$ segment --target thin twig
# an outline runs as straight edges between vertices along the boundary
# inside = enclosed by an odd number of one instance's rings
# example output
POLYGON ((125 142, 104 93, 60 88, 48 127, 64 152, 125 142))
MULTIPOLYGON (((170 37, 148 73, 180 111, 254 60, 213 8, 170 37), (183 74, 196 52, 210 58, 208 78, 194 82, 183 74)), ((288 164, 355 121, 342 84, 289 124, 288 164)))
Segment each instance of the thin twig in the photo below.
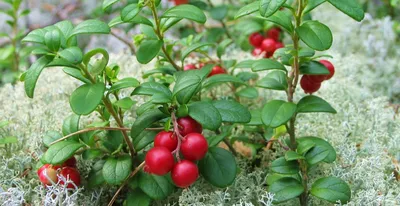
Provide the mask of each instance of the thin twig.
POLYGON ((115 31, 115 29, 112 29, 110 33, 113 36, 128 46, 132 54, 136 54, 136 51, 134 46, 133 43, 126 39, 118 35, 115 31))

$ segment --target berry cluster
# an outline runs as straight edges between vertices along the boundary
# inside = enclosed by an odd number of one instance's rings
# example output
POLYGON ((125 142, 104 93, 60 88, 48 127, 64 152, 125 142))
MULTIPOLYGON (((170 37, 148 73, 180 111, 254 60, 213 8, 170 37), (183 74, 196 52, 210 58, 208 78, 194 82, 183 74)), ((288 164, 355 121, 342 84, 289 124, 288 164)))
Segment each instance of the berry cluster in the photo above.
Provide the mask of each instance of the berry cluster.
POLYGON ((252 52, 253 56, 258 56, 263 55, 263 57, 268 58, 272 57, 274 53, 276 50, 284 47, 284 45, 280 40, 281 33, 281 29, 276 27, 274 27, 267 31, 266 36, 265 38, 262 34, 258 32, 254 33, 249 36, 249 41, 251 45, 255 47, 253 51, 252 52))
MULTIPOLYGON (((219 74, 226 74, 227 72, 224 68, 218 65, 217 65, 213 67, 212 70, 208 76, 209 77, 219 74)), ((195 66, 197 65, 192 64, 188 64, 184 66, 184 71, 190 70, 194 70, 200 68, 200 69, 204 67, 207 64, 203 63, 199 63, 198 67, 195 66)))
MULTIPOLYGON (((58 177, 60 176, 64 177, 65 179, 69 179, 77 186, 81 185, 80 184, 80 176, 79 172, 76 168, 76 159, 73 157, 66 161, 61 165, 56 165, 46 164, 40 168, 37 172, 40 181, 45 185, 50 185, 54 184, 58 182, 58 177)), ((75 188, 75 186, 71 183, 67 184, 67 188, 75 188)), ((60 184, 64 185, 65 183, 63 179, 63 178, 60 180, 60 184)))
POLYGON ((196 181, 199 175, 199 171, 197 166, 194 162, 202 159, 206 154, 208 150, 208 142, 202 134, 202 127, 200 124, 190 117, 183 117, 174 122, 174 131, 163 131, 157 134, 154 141, 154 147, 147 152, 145 159, 145 166, 144 170, 149 173, 157 175, 164 175, 171 171, 171 177, 176 186, 183 188, 187 188, 196 181), (174 153, 176 156, 177 162, 176 164, 173 155, 174 153), (180 153, 185 158, 181 160, 180 153))
POLYGON ((300 84, 302 88, 306 94, 311 94, 317 92, 320 88, 323 81, 331 79, 334 75, 335 71, 335 69, 332 63, 326 60, 320 60, 321 65, 322 64, 329 70, 330 74, 326 75, 303 75, 303 76, 300 81, 300 84))

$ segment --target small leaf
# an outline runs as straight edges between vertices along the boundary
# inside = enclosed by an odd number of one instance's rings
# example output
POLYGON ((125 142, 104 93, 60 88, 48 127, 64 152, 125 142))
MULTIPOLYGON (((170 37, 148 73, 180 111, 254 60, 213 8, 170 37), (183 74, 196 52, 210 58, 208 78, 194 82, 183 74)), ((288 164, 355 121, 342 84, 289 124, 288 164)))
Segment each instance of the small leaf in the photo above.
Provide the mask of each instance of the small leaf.
POLYGON ((118 0, 104 0, 102 5, 102 9, 105 11, 106 10, 114 4, 120 1, 118 0))
POLYGON ((249 68, 252 68, 252 65, 256 62, 258 61, 256 60, 245 60, 243 61, 238 63, 235 67, 236 68, 247 68, 245 69, 249 68))
POLYGON ((212 136, 208 135, 204 137, 207 139, 208 145, 210 148, 213 147, 218 146, 218 144, 222 141, 224 140, 222 139, 229 137, 230 134, 228 133, 222 133, 216 136, 212 136))
POLYGON ((299 165, 297 161, 286 161, 285 157, 281 157, 272 162, 271 167, 271 171, 276 173, 283 174, 295 174, 299 172, 299 165))
POLYGON ((79 149, 85 145, 75 141, 65 140, 67 141, 62 141, 57 143, 53 145, 47 150, 43 156, 43 160, 47 163, 55 165, 61 164, 74 155, 75 152, 79 149))
POLYGON ((91 83, 90 80, 89 80, 85 77, 84 77, 82 73, 79 69, 67 67, 64 67, 63 70, 64 72, 70 76, 71 76, 83 82, 84 83, 89 84, 91 83))
POLYGON ((293 34, 294 28, 291 17, 287 12, 283 11, 277 11, 271 16, 267 18, 264 19, 266 20, 276 24, 280 26, 288 32, 293 34))
POLYGON ((45 44, 50 50, 54 52, 59 50, 59 49, 61 45, 61 35, 59 30, 58 29, 54 29, 47 32, 46 31, 45 38, 45 44))
POLYGON ((169 196, 174 191, 174 187, 170 182, 170 181, 167 176, 161 176, 153 175, 145 173, 140 173, 139 180, 139 185, 140 189, 150 197, 153 199, 157 200, 161 200, 169 196))
POLYGON ((156 82, 145 82, 134 90, 131 95, 142 95, 151 96, 151 102, 154 103, 168 103, 172 101, 172 94, 170 90, 164 85, 156 82))
POLYGON ((108 25, 104 22, 100 21, 101 20, 89 19, 91 20, 87 20, 80 23, 75 27, 71 33, 67 38, 68 40, 74 36, 78 35, 79 34, 108 34, 110 33, 110 29, 108 25))
POLYGON ((129 175, 131 171, 132 166, 132 162, 129 156, 125 155, 126 156, 121 156, 117 158, 111 157, 108 158, 105 163, 102 170, 103 176, 105 181, 110 184, 113 185, 117 185, 122 183, 129 175))
POLYGON ((304 141, 310 141, 316 144, 315 145, 315 146, 308 150, 308 151, 305 155, 305 157, 307 161, 310 165, 314 165, 322 161, 326 162, 327 163, 331 163, 335 161, 336 159, 336 152, 334 148, 326 141, 320 138, 316 137, 304 137, 296 139, 298 140, 299 145, 302 145, 304 141))
POLYGON ((301 184, 300 182, 295 179, 291 178, 281 178, 273 183, 269 188, 269 192, 275 194, 273 200, 274 203, 280 203, 294 198, 300 195, 304 192, 304 188, 301 184))
POLYGON ((316 61, 310 61, 305 63, 304 63, 300 66, 300 70, 301 74, 318 75, 329 75, 330 73, 328 69, 321 63, 316 61))
POLYGON ((221 58, 223 54, 224 54, 227 47, 233 43, 233 40, 229 39, 226 39, 224 40, 218 45, 217 50, 217 55, 220 59, 221 58))
MULTIPOLYGON (((79 126, 80 116, 75 114, 72 114, 70 115, 64 119, 62 127, 62 132, 64 136, 71 134, 78 131, 79 130, 79 126)), ((71 140, 78 141, 79 139, 79 135, 75 135, 68 138, 71 140)))
POLYGON ((132 192, 129 192, 124 205, 127 206, 149 206, 151 202, 151 198, 143 192, 141 190, 137 189, 132 192))
POLYGON ((124 110, 129 110, 135 103, 130 97, 126 97, 124 98, 119 100, 114 103, 114 105, 124 110))
POLYGON ((58 55, 65 60, 72 64, 77 64, 81 63, 83 59, 83 55, 81 49, 78 47, 70 47, 60 52, 59 53, 58 55))
POLYGON ((331 30, 325 25, 317 21, 307 21, 295 30, 303 42, 309 46, 309 47, 318 51, 323 51, 328 49, 332 46, 333 38, 331 30))
POLYGON ((309 1, 304 11, 304 13, 308 13, 320 5, 326 2, 326 0, 312 0, 314 1, 309 1))
POLYGON ((301 113, 320 112, 324 112, 336 114, 337 113, 335 109, 327 102, 321 98, 313 95, 303 97, 298 103, 297 108, 297 113, 301 113))
POLYGON ((304 157, 300 155, 296 152, 292 151, 288 151, 285 153, 285 157, 286 161, 291 161, 301 159, 305 159, 304 157))
POLYGON ((176 96, 177 100, 180 104, 185 104, 189 102, 193 96, 194 95, 198 92, 199 92, 202 85, 201 84, 211 71, 212 64, 204 67, 200 70, 191 70, 183 72, 180 72, 175 74, 176 82, 173 91, 173 96, 176 96))
POLYGON ((117 91, 123 89, 137 87, 140 85, 139 81, 137 79, 130 77, 129 77, 119 80, 112 85, 109 91, 112 92, 117 91))
POLYGON ((286 73, 285 73, 281 71, 273 71, 269 73, 264 77, 264 78, 258 81, 257 82, 257 86, 260 87, 275 90, 280 90, 284 91, 286 90, 288 86, 286 73))
POLYGON ((254 62, 251 67, 252 71, 255 72, 263 71, 268 70, 281 70, 286 72, 286 68, 282 64, 275 60, 271 59, 262 59, 254 62))
POLYGON ((228 186, 232 184, 236 176, 237 167, 235 159, 233 155, 228 151, 224 149, 217 147, 211 147, 205 157, 199 161, 199 168, 200 172, 205 179, 213 185, 217 187, 223 188, 228 186))
POLYGON ((344 13, 357 21, 359 21, 363 20, 365 15, 362 6, 355 0, 328 0, 328 2, 344 13))
POLYGON ((260 1, 257 1, 253 2, 249 4, 248 4, 240 9, 239 10, 236 14, 235 17, 235 19, 242 18, 240 17, 246 16, 250 14, 254 13, 259 10, 260 1))
POLYGON ((269 127, 275 128, 280 126, 284 124, 292 118, 296 111, 296 105, 293 103, 287 102, 280 100, 273 100, 265 104, 265 105, 262 111, 262 120, 265 125, 269 127))
POLYGON ((209 12, 210 12, 211 17, 215 20, 221 21, 226 17, 228 13, 228 9, 227 5, 219 5, 221 6, 217 6, 210 8, 209 12))
POLYGON ((299 182, 303 181, 301 180, 301 176, 297 173, 298 174, 281 174, 275 173, 271 173, 269 174, 268 175, 266 181, 267 185, 271 185, 275 182, 283 178, 292 178, 299 181, 299 182))
POLYGON ((133 20, 137 15, 140 11, 141 9, 138 4, 134 3, 133 3, 124 7, 121 12, 121 20, 125 22, 129 22, 133 20))
POLYGON ((302 155, 309 151, 311 149, 316 145, 312 140, 304 140, 306 141, 301 141, 298 143, 297 152, 298 153, 302 155))
POLYGON ((134 146, 134 149, 138 151, 142 150, 144 148, 148 145, 152 143, 153 142, 155 137, 158 133, 157 131, 151 131, 143 130, 139 135, 134 138, 132 142, 134 146))
POLYGON ((45 40, 44 42, 46 31, 43 29, 36 29, 34 30, 27 34, 28 35, 21 40, 21 41, 25 43, 28 42, 43 44, 44 44, 45 40))
POLYGON ((203 83, 203 88, 209 88, 209 87, 221 85, 223 83, 231 83, 242 84, 240 85, 247 84, 237 77, 227 74, 217 74, 219 75, 214 75, 206 79, 203 83))
POLYGON ((239 123, 246 123, 250 122, 251 119, 251 115, 248 109, 239 103, 234 101, 226 100, 219 100, 211 102, 214 106, 219 112, 222 118, 223 123, 224 122, 239 123))
POLYGON ((97 161, 93 164, 93 165, 88 177, 88 186, 89 188, 93 188, 101 185, 105 182, 102 171, 103 169, 104 163, 107 161, 102 159, 97 161))
POLYGON ((212 46, 215 44, 211 43, 203 42, 198 42, 200 43, 196 43, 191 45, 184 50, 182 51, 182 55, 181 60, 184 61, 189 54, 194 51, 201 48, 208 46, 212 46))
POLYGON ((46 66, 46 65, 52 61, 52 57, 47 56, 43 56, 33 63, 29 69, 27 71, 25 78, 25 82, 24 87, 25 85, 25 91, 28 97, 33 98, 34 92, 34 90, 36 86, 37 81, 42 71, 46 66))
POLYGON ((205 23, 207 19, 205 15, 202 10, 195 6, 188 4, 181 4, 183 5, 176 6, 171 8, 164 12, 164 14, 160 17, 163 18, 183 18, 187 19, 203 24, 205 23))
POLYGON ((272 15, 281 8, 286 1, 287 0, 261 0, 260 3, 260 12, 261 16, 266 17, 268 17, 272 15))
POLYGON ((132 125, 131 136, 134 142, 138 142, 137 138, 143 131, 154 123, 158 121, 167 117, 167 115, 157 109, 152 109, 139 116, 136 120, 132 125))
POLYGON ((351 191, 347 183, 340 179, 341 178, 333 177, 326 177, 324 178, 318 179, 312 186, 310 192, 312 195, 319 198, 327 201, 331 203, 336 204, 340 201, 340 204, 345 204, 349 202, 351 197, 351 191))
POLYGON ((243 98, 254 99, 258 98, 259 94, 257 89, 253 87, 247 87, 245 88, 240 90, 235 93, 238 96, 243 98))
POLYGON ((137 58, 138 62, 142 64, 146 64, 150 62, 151 60, 155 58, 161 49, 163 45, 163 41, 159 40, 146 40, 141 43, 139 48, 137 52, 137 58))
POLYGON ((189 109, 189 116, 196 120, 199 123, 205 128, 213 131, 217 130, 220 126, 222 122, 222 118, 217 108, 215 108, 213 104, 209 102, 203 101, 197 101, 199 102, 194 102, 188 105, 189 109))
POLYGON ((50 144, 59 139, 63 137, 59 132, 55 131, 47 131, 43 137, 43 143, 46 147, 50 147, 50 144))
POLYGON ((85 115, 89 114, 95 110, 102 100, 104 95, 105 87, 103 83, 99 82, 95 84, 87 84, 83 85, 78 88, 71 94, 70 99, 70 104, 71 108, 74 112, 75 113, 81 115, 85 115))
POLYGON ((252 117, 250 122, 245 125, 253 126, 256 126, 263 125, 262 119, 262 115, 261 110, 257 109, 255 110, 251 110, 250 112, 252 117))

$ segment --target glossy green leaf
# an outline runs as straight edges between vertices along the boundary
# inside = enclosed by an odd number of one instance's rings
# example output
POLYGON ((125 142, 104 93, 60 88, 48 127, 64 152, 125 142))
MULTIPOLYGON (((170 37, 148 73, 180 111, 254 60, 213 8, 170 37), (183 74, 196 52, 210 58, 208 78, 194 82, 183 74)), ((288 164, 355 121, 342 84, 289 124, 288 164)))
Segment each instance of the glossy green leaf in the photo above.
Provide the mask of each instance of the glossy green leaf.
POLYGON ((256 72, 268 70, 281 70, 286 72, 286 68, 282 64, 275 60, 271 59, 261 59, 256 61, 252 64, 251 68, 253 72, 256 72))
POLYGON ((253 87, 247 87, 245 88, 240 90, 235 93, 238 96, 244 98, 250 99, 254 99, 258 98, 259 94, 257 89, 253 87))
POLYGON ((126 22, 122 21, 121 16, 117 16, 112 19, 108 24, 110 28, 114 27, 121 24, 127 23, 138 24, 142 24, 147 25, 152 27, 153 25, 153 23, 148 19, 140 15, 136 15, 135 17, 128 22, 126 22))
POLYGON ((156 200, 160 200, 164 199, 174 192, 174 185, 171 184, 170 181, 167 176, 161 176, 153 175, 145 173, 141 173, 139 179, 139 185, 140 189, 150 197, 156 200))
POLYGON ((237 77, 227 74, 217 74, 219 75, 214 75, 210 77, 208 77, 205 81, 204 79, 203 88, 207 88, 220 85, 224 83, 230 83, 243 84, 247 84, 237 77))
POLYGON ((257 109, 256 110, 252 110, 250 111, 251 115, 251 121, 245 125, 256 126, 263 125, 262 118, 261 110, 257 109))
POLYGON ((355 0, 327 0, 328 2, 344 13, 357 21, 359 21, 363 20, 365 15, 362 6, 355 0))
POLYGON ((185 104, 188 103, 195 94, 200 91, 202 84, 203 80, 207 77, 211 70, 212 65, 208 65, 199 70, 191 70, 183 72, 177 73, 175 75, 176 82, 173 91, 173 96, 176 96, 177 101, 181 104, 185 104))
POLYGON ((264 17, 268 17, 272 15, 281 8, 286 1, 287 0, 260 0, 260 14, 264 17))
POLYGON ((306 159, 305 158, 296 152, 292 151, 288 151, 285 153, 285 157, 286 161, 290 161, 302 159, 306 159))
POLYGON ((127 97, 123 98, 115 102, 114 105, 124 110, 129 110, 135 103, 130 97, 127 97))
POLYGON ((228 6, 226 5, 218 5, 220 6, 215 6, 211 8, 210 9, 209 11, 212 18, 215 20, 221 21, 227 16, 228 12, 228 6))
POLYGON ((305 21, 301 26, 296 29, 296 31, 302 41, 309 46, 309 47, 318 51, 323 51, 328 49, 332 46, 333 38, 331 30, 325 25, 317 21, 305 21))
POLYGON ((211 147, 205 157, 199 161, 199 169, 201 174, 208 182, 217 187, 223 188, 228 186, 232 184, 235 179, 236 175, 237 167, 235 159, 233 155, 228 151, 224 149, 217 147, 211 147))
POLYGON ((43 137, 43 143, 46 147, 50 147, 50 144, 59 139, 63 137, 59 132, 50 130, 51 131, 47 131, 43 137))
POLYGON ((93 165, 88 177, 88 186, 89 188, 93 188, 102 185, 105 181, 103 176, 103 172, 102 172, 104 164, 107 161, 102 159, 97 161, 93 164, 93 165))
POLYGON ((303 97, 298 103, 297 108, 297 113, 304 113, 319 112, 323 112, 336 114, 337 113, 335 109, 327 102, 321 98, 313 95, 303 97))
POLYGON ((146 64, 150 62, 151 60, 155 58, 160 51, 163 45, 163 41, 159 40, 144 40, 146 41, 142 42, 137 52, 137 58, 138 62, 142 64, 146 64))
POLYGON ((29 69, 27 70, 25 78, 25 82, 24 87, 25 87, 25 91, 28 97, 33 98, 34 94, 34 90, 36 86, 37 81, 42 71, 46 66, 46 65, 52 61, 52 57, 47 56, 43 56, 33 63, 29 69))
POLYGON ((254 13, 259 10, 260 1, 255 1, 253 2, 249 4, 248 4, 240 9, 239 10, 236 14, 235 17, 235 19, 242 18, 240 17, 246 16, 250 14, 254 13))
POLYGON ((320 138, 316 137, 304 137, 296 139, 299 143, 299 145, 304 144, 301 142, 306 141, 310 141, 316 144, 315 145, 315 146, 310 149, 305 155, 306 161, 307 159, 308 164, 313 165, 314 165, 322 161, 326 162, 327 163, 331 163, 335 161, 336 159, 336 152, 334 148, 326 141, 320 138))
POLYGON ((138 142, 140 138, 138 140, 139 135, 147 128, 149 127, 154 123, 158 121, 167 117, 167 115, 157 109, 153 109, 146 112, 139 116, 136 120, 132 125, 131 136, 134 142, 138 142))
POLYGON ((297 149, 297 153, 298 153, 302 155, 309 151, 311 149, 316 145, 312 140, 305 140, 303 141, 299 141, 298 144, 297 149))
POLYGON ((256 62, 258 61, 256 60, 245 60, 241 62, 239 62, 236 66, 235 64, 235 68, 252 68, 252 65, 256 62))
POLYGON ((134 138, 132 142, 134 145, 135 150, 141 150, 153 142, 155 137, 158 133, 157 131, 151 131, 143 130, 139 135, 134 138))
POLYGON ((110 33, 110 29, 108 25, 104 22, 100 21, 101 20, 89 19, 91 20, 86 20, 78 24, 73 30, 67 39, 69 39, 73 37, 74 36, 81 34, 108 34, 110 33))
POLYGON ((88 84, 92 83, 87 78, 83 76, 82 72, 78 69, 76 68, 64 67, 63 70, 64 72, 70 76, 71 76, 87 84, 88 84))
POLYGON ((271 167, 271 171, 276 173, 283 174, 295 174, 299 172, 299 163, 296 161, 288 161, 284 158, 286 157, 280 157, 272 162, 271 167))
POLYGON ((70 47, 58 53, 59 56, 63 59, 72 64, 77 64, 81 63, 83 59, 83 55, 81 49, 78 47, 70 47))
POLYGON ((89 114, 95 110, 102 100, 105 91, 105 87, 103 83, 99 82, 95 84, 87 84, 83 85, 78 88, 71 94, 70 99, 70 104, 71 108, 74 112, 75 113, 79 115, 85 115, 89 114))
POLYGON ((132 192, 129 192, 124 205, 127 206, 149 206, 152 200, 151 198, 142 191, 139 189, 137 189, 132 192))
POLYGON ((304 13, 308 13, 317 7, 327 1, 325 0, 313 0, 309 1, 305 9, 304 8, 304 13))
POLYGON ((304 192, 304 188, 300 182, 295 179, 291 178, 281 178, 273 183, 269 188, 269 192, 275 194, 273 200, 275 204, 279 203, 284 202, 297 197, 303 193, 304 192))
POLYGON ((120 1, 118 0, 103 0, 102 8, 103 10, 107 10, 109 8, 114 4, 120 1))
POLYGON ((182 61, 192 52, 196 51, 196 50, 207 46, 211 46, 215 45, 212 43, 202 42, 198 42, 200 43, 196 43, 191 45, 182 51, 182 55, 181 59, 182 61))
POLYGON ((46 32, 44 40, 45 40, 45 44, 50 50, 54 52, 58 51, 61 45, 61 35, 59 30, 57 29, 53 29, 53 30, 46 32))
POLYGON ((340 201, 340 204, 345 204, 349 202, 351 197, 351 190, 346 182, 345 182, 339 178, 335 177, 326 177, 319 179, 315 182, 314 183, 311 188, 310 193, 314 196, 327 201, 331 203, 336 204, 340 201))
POLYGON ((46 31, 43 29, 35 29, 27 34, 21 41, 25 43, 28 42, 43 44, 44 44, 45 40, 44 42, 46 31))
POLYGON ((145 82, 138 87, 133 91, 131 95, 142 95, 151 96, 151 102, 156 103, 168 103, 172 101, 172 94, 170 90, 165 86, 162 84, 155 82, 145 82))
POLYGON ((210 102, 202 101, 197 101, 199 102, 194 102, 188 105, 189 109, 189 116, 196 120, 199 123, 203 126, 203 128, 215 131, 219 128, 222 122, 222 118, 217 108, 210 102))
POLYGON ((117 91, 122 89, 138 87, 140 84, 138 80, 134 78, 130 77, 129 77, 119 80, 112 85, 109 91, 112 92, 117 91))
POLYGON ((112 157, 109 157, 104 164, 102 171, 104 179, 108 184, 115 185, 121 184, 129 175, 131 172, 132 166, 132 162, 129 156, 125 155, 126 156, 121 156, 116 158, 112 157))
MULTIPOLYGON (((80 116, 75 114, 72 114, 70 115, 64 119, 62 127, 62 132, 64 136, 71 134, 75 132, 79 131, 79 126, 80 116)), ((75 135, 68 138, 71 140, 78 141, 79 139, 79 135, 75 135)))
POLYGON ((257 82, 257 86, 260 87, 275 90, 281 90, 285 91, 287 89, 288 85, 286 73, 285 73, 281 71, 273 71, 269 73, 265 76, 265 77, 258 81, 257 82))
POLYGON ((164 12, 164 14, 160 17, 163 18, 183 18, 187 19, 203 24, 205 23, 207 19, 205 15, 202 10, 195 6, 188 4, 181 4, 183 5, 176 6, 171 8, 164 12))
POLYGON ((224 138, 230 137, 228 136, 231 134, 227 133, 221 133, 221 134, 214 136, 206 135, 205 137, 208 143, 208 145, 210 148, 213 147, 218 146, 219 143, 224 140, 224 138))
POLYGON ((121 12, 121 20, 125 22, 129 22, 131 21, 137 16, 141 9, 138 4, 134 3, 133 3, 124 7, 121 12))
POLYGON ((269 173, 266 180, 267 185, 271 185, 275 182, 283 178, 292 178, 300 182, 301 181, 301 176, 298 174, 283 174, 273 173, 269 173))
POLYGON ((78 142, 74 141, 66 140, 67 141, 62 141, 57 143, 53 145, 47 150, 43 156, 43 160, 47 163, 51 164, 56 165, 60 164, 64 162, 68 159, 73 156, 76 151, 84 146, 84 145, 78 142))
POLYGON ((330 74, 329 70, 321 63, 316 61, 308 61, 310 62, 306 62, 302 64, 301 64, 300 68, 300 72, 301 74, 318 75, 326 75, 330 74))
POLYGON ((275 128, 280 126, 284 124, 292 118, 296 111, 296 105, 293 103, 287 102, 280 100, 273 100, 265 104, 265 105, 262 111, 262 120, 265 125, 269 127, 275 128))
POLYGON ((240 123, 246 123, 250 122, 251 118, 251 115, 248 109, 244 106, 237 102, 228 100, 218 100, 211 102, 214 106, 219 112, 221 116, 223 122, 240 123))

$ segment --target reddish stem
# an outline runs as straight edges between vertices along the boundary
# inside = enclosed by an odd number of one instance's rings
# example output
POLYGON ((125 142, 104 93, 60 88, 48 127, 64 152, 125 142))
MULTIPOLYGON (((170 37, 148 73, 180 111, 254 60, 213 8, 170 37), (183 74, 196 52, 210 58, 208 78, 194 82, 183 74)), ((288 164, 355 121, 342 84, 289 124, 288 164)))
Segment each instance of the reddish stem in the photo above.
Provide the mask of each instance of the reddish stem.
POLYGON ((181 142, 183 140, 183 136, 180 134, 179 127, 175 113, 173 112, 171 116, 174 129, 174 135, 176 135, 178 141, 177 148, 171 153, 175 154, 178 161, 178 162, 180 161, 179 150, 180 152, 181 142))

